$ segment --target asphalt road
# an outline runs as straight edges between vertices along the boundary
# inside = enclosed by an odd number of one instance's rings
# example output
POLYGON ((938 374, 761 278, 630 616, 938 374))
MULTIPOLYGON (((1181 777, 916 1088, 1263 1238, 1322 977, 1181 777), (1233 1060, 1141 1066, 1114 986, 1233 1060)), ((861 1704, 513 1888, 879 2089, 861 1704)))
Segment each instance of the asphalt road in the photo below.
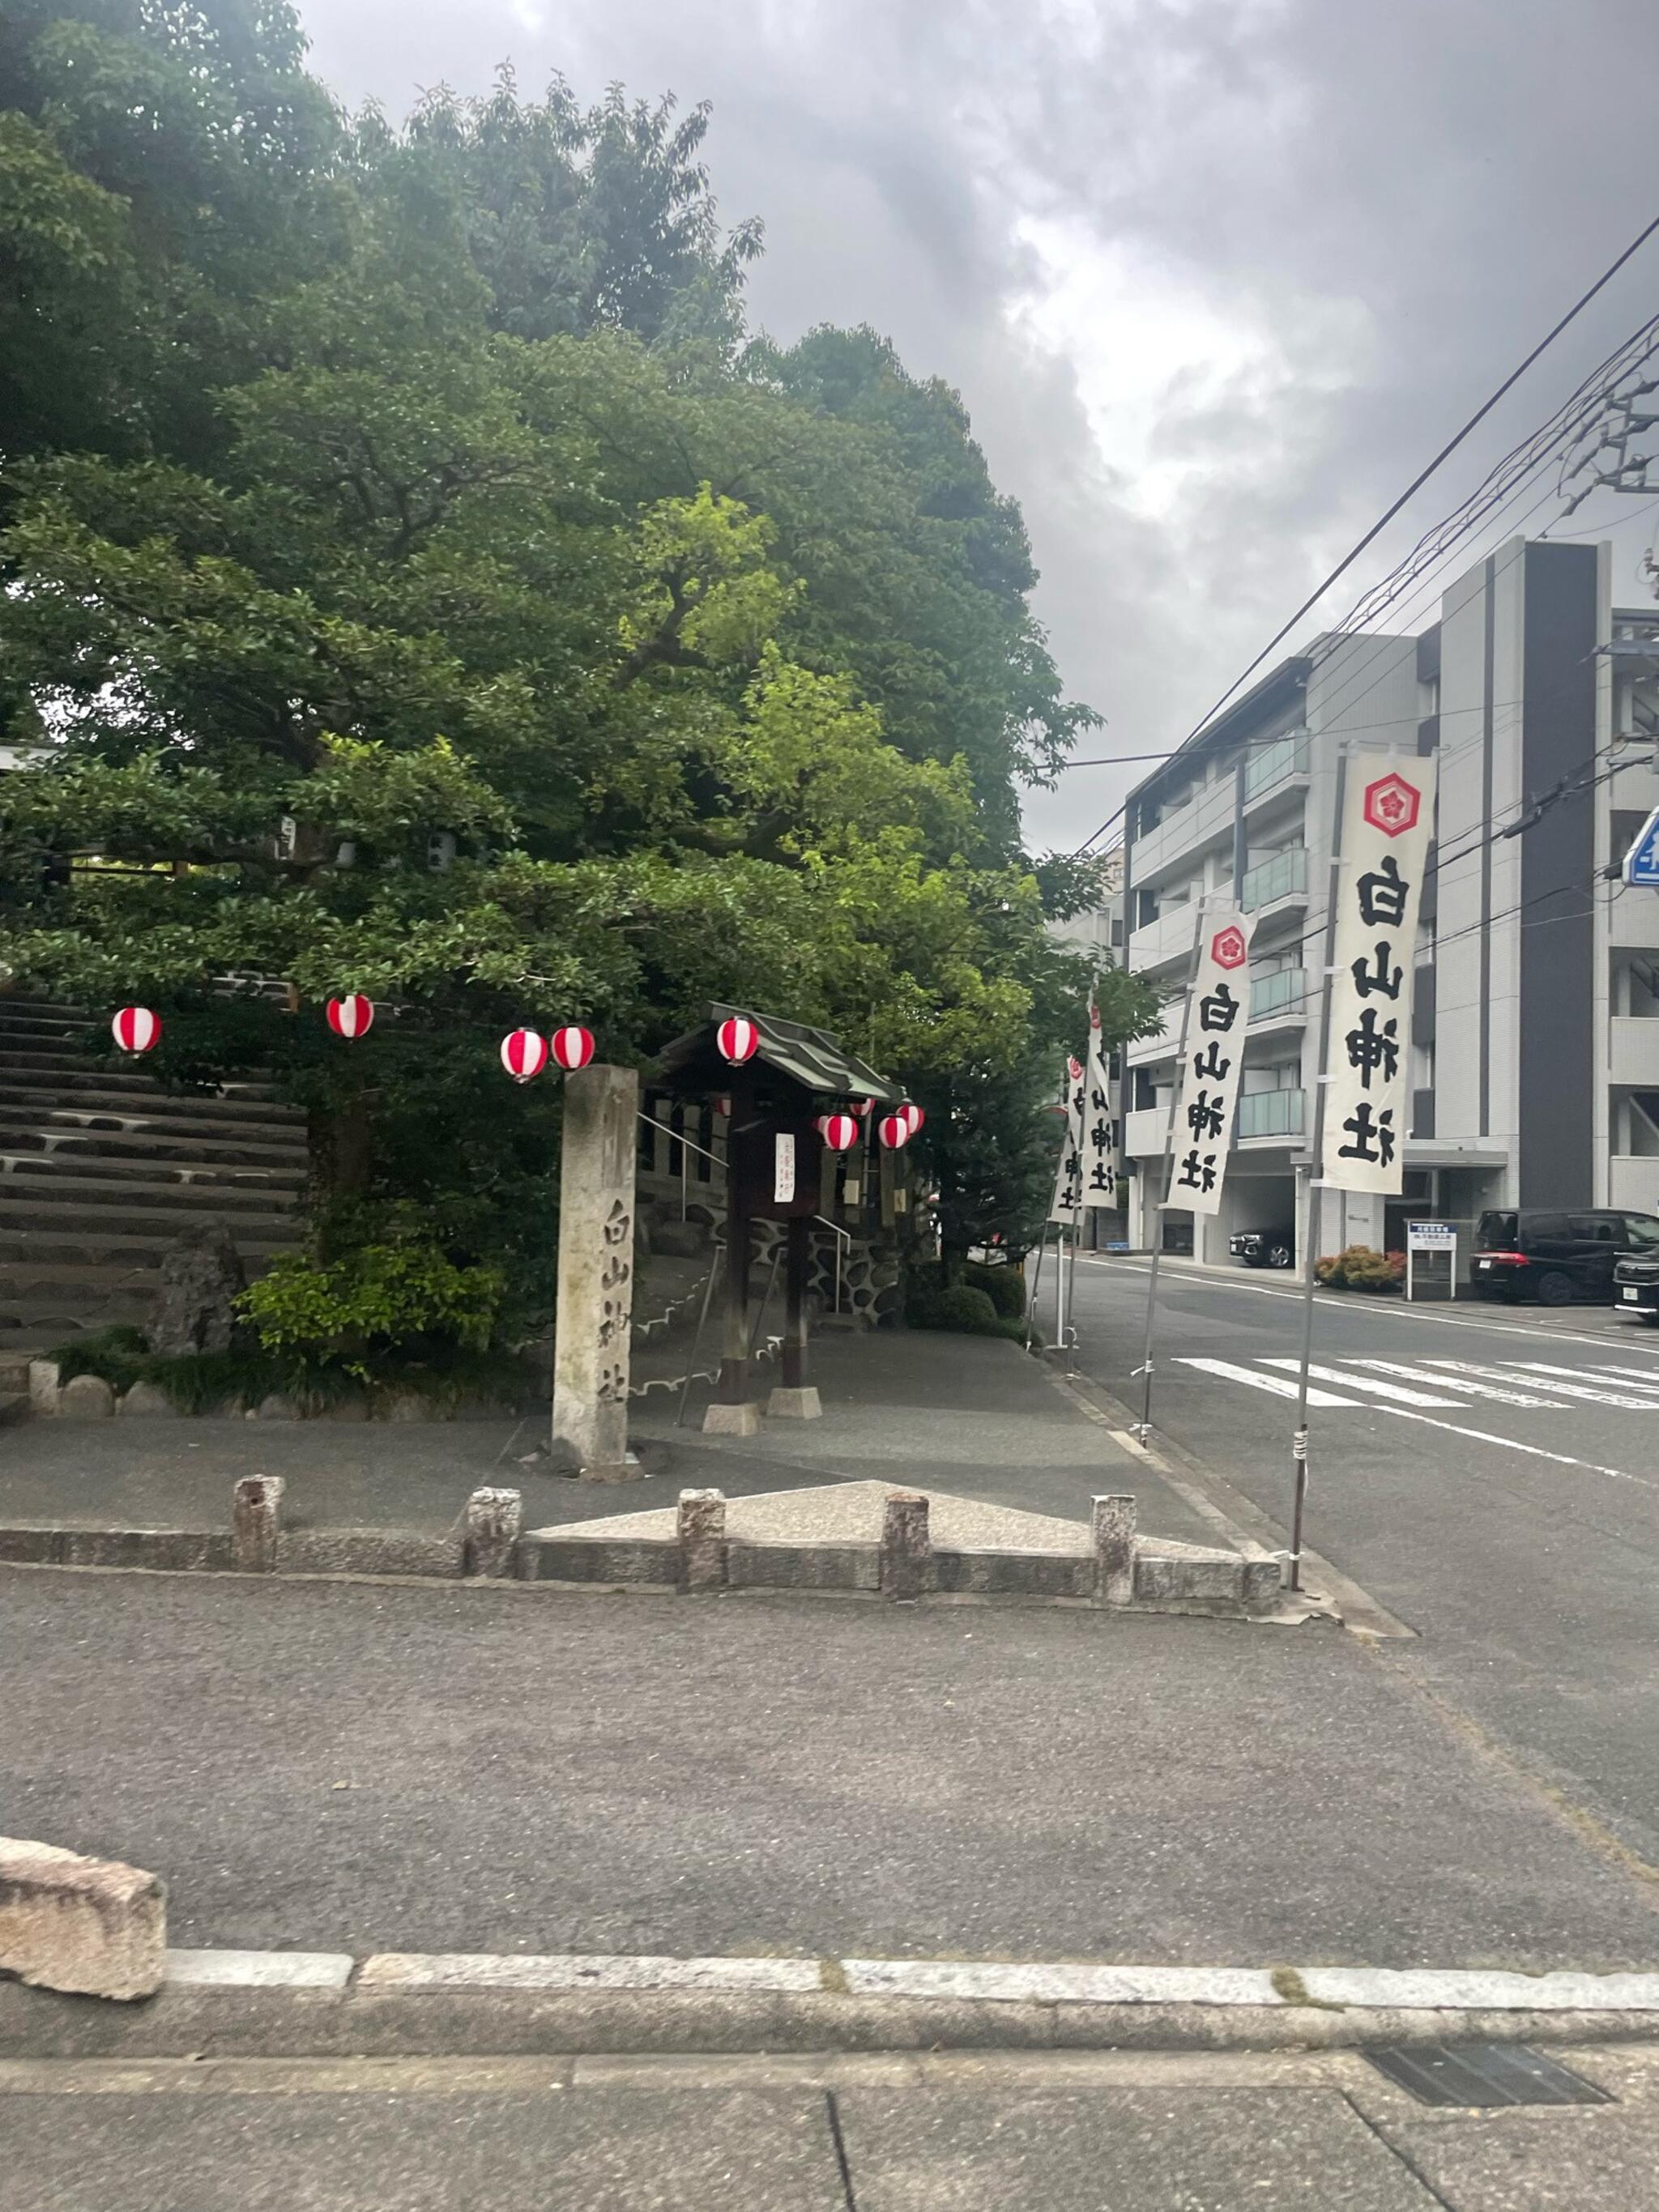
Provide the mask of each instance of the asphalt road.
MULTIPOLYGON (((1308 1543, 1420 1633, 1389 1647, 1388 1656, 1650 1864, 1659 1865, 1659 1736, 1652 1700, 1659 1650, 1659 1338, 1597 1309, 1406 1308, 1399 1302, 1319 1292, 1316 1303, 1316 1387, 1327 1401, 1311 1410, 1308 1543)), ((1153 1425, 1288 1529, 1291 1492, 1292 1397, 1303 1306, 1298 1289, 1249 1273, 1231 1279, 1165 1264, 1161 1273, 1154 1374, 1153 1425)), ((1082 1369, 1135 1407, 1148 1278, 1146 1261, 1083 1261, 1074 1300, 1082 1369)))

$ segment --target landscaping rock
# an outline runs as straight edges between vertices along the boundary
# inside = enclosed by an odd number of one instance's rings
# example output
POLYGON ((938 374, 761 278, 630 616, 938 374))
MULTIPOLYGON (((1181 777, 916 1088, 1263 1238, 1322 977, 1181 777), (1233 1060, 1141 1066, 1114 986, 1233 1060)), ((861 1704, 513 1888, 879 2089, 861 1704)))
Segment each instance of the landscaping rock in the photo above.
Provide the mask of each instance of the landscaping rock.
POLYGON ((111 1385, 101 1377, 88 1374, 76 1376, 61 1389, 58 1396, 59 1418, 88 1419, 110 1418, 115 1412, 115 1394, 111 1385))
POLYGON ((263 1420, 295 1420, 302 1418, 302 1409, 295 1400, 282 1393, 272 1393, 264 1397, 257 1407, 257 1418, 263 1420))
POLYGON ((331 1421, 344 1423, 367 1423, 370 1418, 370 1408, 365 1397, 354 1395, 330 1403, 325 1409, 325 1418, 331 1421))
POLYGON ((376 1411, 380 1419, 392 1423, 416 1423, 447 1417, 447 1413, 417 1392, 406 1389, 397 1389, 383 1393, 377 1401, 376 1411))
POLYGON ((0 1837, 0 1969, 41 1988, 127 2001, 153 1995, 162 1981, 166 1946, 165 1890, 158 1877, 121 1863, 98 1861, 38 1842, 0 1837))
POLYGON ((228 1231, 218 1224, 187 1230, 170 1244, 161 1260, 156 1309, 149 1332, 151 1350, 160 1356, 177 1357, 197 1352, 222 1352, 230 1347, 237 1318, 235 1301, 246 1286, 242 1261, 228 1231))
POLYGON ((177 1410, 165 1390, 159 1384, 141 1381, 131 1387, 120 1400, 118 1410, 123 1416, 171 1417, 177 1410))

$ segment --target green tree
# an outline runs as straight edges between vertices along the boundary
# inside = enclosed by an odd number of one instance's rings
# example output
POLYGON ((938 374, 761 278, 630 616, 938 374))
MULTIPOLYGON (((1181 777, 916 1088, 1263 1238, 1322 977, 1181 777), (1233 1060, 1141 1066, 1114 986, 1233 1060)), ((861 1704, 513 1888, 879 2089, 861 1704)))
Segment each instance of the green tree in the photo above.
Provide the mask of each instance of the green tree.
MULTIPOLYGON (((956 395, 913 380, 872 333, 817 331, 791 351, 738 343, 739 279, 753 234, 720 237, 696 154, 703 122, 609 98, 584 113, 562 88, 526 108, 507 80, 479 106, 435 98, 398 135, 371 117, 346 137, 300 66, 291 16, 245 0, 191 15, 89 1, 82 10, 37 7, 6 62, 18 104, 0 125, 58 162, 58 276, 27 310, 71 345, 75 282, 113 285, 88 241, 106 237, 128 301, 110 343, 136 369, 124 413, 96 362, 56 415, 42 402, 8 470, 0 548, 0 672, 16 732, 49 738, 47 762, 0 791, 0 913, 16 979, 98 1006, 139 997, 170 1016, 164 1067, 182 1082, 269 1064, 313 1109, 326 1258, 415 1202, 456 1265, 501 1262, 520 1304, 544 1282, 557 1093, 504 1085, 492 1048, 510 1025, 587 1020, 609 1055, 645 1056, 721 997, 827 1024, 931 1106, 922 1159, 939 1179, 952 1249, 991 1224, 1028 1221, 1052 1069, 1080 1027, 1082 974, 1045 936, 1047 915, 1089 895, 1089 871, 1032 865, 1018 839, 1018 785, 1051 775, 1087 711, 1067 704, 1026 599, 1033 574, 1018 509, 995 494, 956 395), (158 179, 129 178, 131 117, 109 113, 109 70, 137 54, 161 88, 152 128, 158 179), (328 1038, 319 1001, 355 989, 393 1009, 362 1047, 328 1038), (225 975, 290 983, 303 1010, 208 992, 225 975), (98 49, 100 70, 39 83, 64 37, 98 49), (191 210, 213 160, 232 181, 204 228, 191 210), (236 276, 240 223, 261 285, 236 276)), ((1111 1003, 1126 1031, 1152 1014, 1127 982, 1111 1003)))

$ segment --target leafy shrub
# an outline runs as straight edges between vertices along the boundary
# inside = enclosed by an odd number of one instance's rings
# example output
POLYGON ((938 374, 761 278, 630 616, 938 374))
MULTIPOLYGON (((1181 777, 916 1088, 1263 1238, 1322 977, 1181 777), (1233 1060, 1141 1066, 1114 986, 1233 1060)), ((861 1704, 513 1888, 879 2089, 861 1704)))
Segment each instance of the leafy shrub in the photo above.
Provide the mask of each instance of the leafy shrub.
POLYGON ((1026 1308, 1026 1289, 1023 1274, 1012 1266, 992 1267, 969 1265, 963 1270, 963 1283, 983 1291, 989 1298, 998 1315, 1006 1320, 1022 1320, 1026 1308))
POLYGON ((1332 1289, 1349 1289, 1373 1295, 1400 1290, 1405 1273, 1405 1255, 1398 1253, 1383 1254, 1366 1246, 1355 1245, 1334 1256, 1322 1257, 1314 1263, 1316 1281, 1332 1289))
POLYGON ((242 1295, 240 1304, 267 1351, 310 1361, 326 1361, 368 1381, 374 1361, 395 1349, 418 1354, 423 1342, 434 1349, 459 1347, 482 1354, 491 1343, 507 1287, 501 1270, 488 1266, 456 1266, 432 1239, 408 1235, 391 1242, 364 1243, 328 1265, 306 1255, 283 1255, 242 1295))

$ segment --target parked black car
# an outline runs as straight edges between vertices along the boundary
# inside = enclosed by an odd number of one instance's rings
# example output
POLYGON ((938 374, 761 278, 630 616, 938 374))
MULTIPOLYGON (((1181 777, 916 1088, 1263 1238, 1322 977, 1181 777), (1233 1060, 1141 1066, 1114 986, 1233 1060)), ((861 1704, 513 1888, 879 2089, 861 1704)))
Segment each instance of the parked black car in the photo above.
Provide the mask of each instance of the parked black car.
POLYGON ((1659 1249, 1656 1249, 1652 1257, 1626 1256, 1616 1260, 1613 1273, 1613 1302, 1618 1312, 1650 1320, 1659 1319, 1659 1249))
POLYGON ((1533 1298, 1554 1307, 1576 1301, 1614 1303, 1614 1271, 1622 1254, 1651 1253, 1659 1261, 1659 1217, 1613 1209, 1586 1209, 1571 1212, 1525 1208, 1484 1212, 1477 1221, 1470 1271, 1471 1287, 1476 1297, 1510 1301, 1533 1298))
POLYGON ((1295 1234, 1293 1226, 1286 1225, 1258 1231, 1245 1231, 1229 1238, 1229 1252, 1251 1267, 1285 1269, 1293 1266, 1295 1255, 1295 1234))

